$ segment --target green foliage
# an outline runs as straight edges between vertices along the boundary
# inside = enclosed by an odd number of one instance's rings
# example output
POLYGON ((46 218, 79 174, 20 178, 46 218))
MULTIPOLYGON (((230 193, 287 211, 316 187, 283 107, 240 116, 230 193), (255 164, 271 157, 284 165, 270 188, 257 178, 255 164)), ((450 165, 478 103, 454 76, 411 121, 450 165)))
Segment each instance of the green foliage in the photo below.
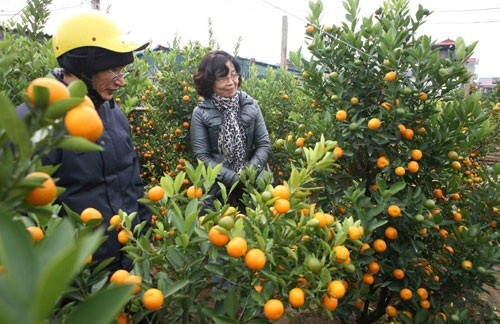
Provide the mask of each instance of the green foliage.
MULTIPOLYGON (((168 307, 152 315, 154 320, 190 322, 196 320, 209 318, 217 321, 245 323, 253 321, 260 313, 263 305, 271 296, 278 295, 285 298, 289 290, 295 286, 298 279, 306 275, 313 286, 311 294, 322 295, 331 277, 330 273, 342 271, 331 257, 328 230, 313 224, 303 225, 308 217, 300 212, 300 207, 308 207, 310 203, 305 195, 298 195, 305 186, 314 192, 314 173, 329 170, 334 162, 334 156, 330 151, 334 143, 326 144, 324 140, 312 149, 305 149, 305 163, 299 167, 293 166, 289 187, 292 193, 293 210, 280 216, 273 212, 273 204, 276 199, 264 200, 261 193, 272 187, 269 179, 256 180, 251 171, 241 176, 248 191, 245 195, 246 211, 230 210, 228 205, 217 204, 215 210, 202 211, 202 203, 214 183, 220 168, 212 169, 200 164, 195 169, 187 162, 185 172, 180 172, 173 178, 165 175, 159 183, 165 192, 164 198, 155 204, 147 198, 143 200, 154 212, 154 223, 150 233, 151 239, 146 236, 131 242, 124 249, 134 258, 136 269, 143 279, 145 288, 157 287, 163 291, 168 307), (263 270, 256 272, 246 268, 243 258, 230 257, 224 247, 217 247, 209 242, 208 233, 224 216, 234 218, 234 226, 223 231, 231 237, 245 237, 249 248, 258 248, 264 251, 268 259, 263 270), (312 252, 325 253, 324 268, 320 274, 306 271, 305 261, 312 252), (186 198, 185 176, 194 186, 203 187, 205 194, 200 198, 186 198), (264 288, 260 294, 252 287, 262 284, 264 288), (304 242, 302 237, 307 234, 313 237, 310 242, 304 242)), ((335 231, 339 238, 344 237, 343 241, 336 239, 339 245, 345 240, 345 227, 338 226, 335 231)), ((137 312, 134 319, 140 320, 143 313, 137 312)), ((317 301, 310 304, 313 308, 319 306, 317 301)), ((132 305, 138 304, 132 299, 132 305)))
POLYGON ((19 14, 18 12, 20 23, 12 19, 4 23, 7 28, 12 30, 17 34, 26 36, 28 39, 41 41, 45 36, 43 30, 48 20, 49 16, 48 6, 52 3, 52 0, 28 0, 25 6, 19 14))
MULTIPOLYGON (((322 24, 323 7, 320 1, 310 1, 309 29, 305 34, 311 58, 299 51, 290 55, 293 64, 302 70, 301 77, 270 69, 260 76, 253 67, 241 87, 260 103, 273 144, 270 173, 258 180, 254 169, 245 170, 239 178, 245 189, 245 210, 235 210, 224 201, 216 204, 214 210, 203 210, 203 203, 220 169, 192 164, 189 146, 189 117, 199 99, 192 85, 192 76, 202 56, 217 45, 210 32, 210 48, 193 43, 181 48, 176 41, 168 52, 146 50, 131 68, 128 84, 118 95, 121 106, 128 115, 136 149, 143 167, 142 174, 147 186, 160 185, 166 193, 159 202, 141 199, 153 209, 152 228, 140 236, 145 224, 132 228, 133 214, 120 213, 121 224, 108 226, 108 232, 123 228, 134 234, 123 248, 135 262, 134 272, 142 277, 141 289, 159 288, 165 297, 163 307, 156 311, 146 311, 141 302, 142 292, 131 297, 126 287, 106 286, 107 275, 99 265, 82 266, 82 260, 97 243, 101 233, 91 234, 92 226, 79 223, 79 215, 66 211, 75 224, 55 218, 61 206, 30 207, 22 197, 39 183, 23 179, 30 170, 44 170, 51 174, 56 166, 41 167, 38 154, 51 147, 76 148, 90 143, 51 132, 61 130, 60 117, 83 97, 78 84, 72 85, 72 100, 60 102, 40 111, 23 123, 16 119, 13 104, 6 98, 16 96, 15 105, 23 101, 22 93, 30 79, 46 74, 47 66, 55 66, 47 44, 37 45, 24 38, 10 37, 0 44, 3 80, 0 104, 4 112, 0 121, 1 156, 0 201, 3 214, 11 216, 0 225, 0 266, 6 266, 0 277, 0 308, 27 309, 26 299, 12 307, 12 278, 27 278, 19 287, 36 282, 24 295, 50 283, 21 266, 11 278, 12 265, 44 255, 44 268, 60 264, 69 270, 44 299, 23 316, 52 313, 53 321, 86 321, 106 308, 106 322, 121 309, 132 315, 135 321, 151 321, 255 323, 261 321, 263 305, 271 298, 281 299, 290 318, 289 289, 299 286, 305 291, 306 303, 295 312, 325 313, 328 317, 367 323, 385 319, 384 311, 389 303, 398 309, 397 321, 425 323, 440 323, 444 313, 450 321, 468 322, 470 308, 484 285, 495 286, 499 259, 497 224, 500 164, 485 165, 484 155, 498 146, 498 89, 488 95, 474 94, 464 98, 462 86, 471 77, 463 65, 475 47, 457 39, 455 52, 441 58, 430 36, 416 34, 430 12, 421 6, 412 17, 406 0, 388 0, 370 17, 359 17, 359 0, 345 0, 346 21, 338 26, 322 24), (222 231, 232 237, 244 236, 249 248, 261 248, 267 259, 263 270, 249 270, 242 258, 229 257, 226 248, 210 244, 208 230, 217 225, 226 226, 222 231), (349 286, 334 312, 326 311, 320 302, 332 280, 342 280, 349 286), (279 183, 290 190, 290 211, 277 214, 278 198, 272 194, 279 183), (38 244, 30 243, 22 227, 40 225, 47 236, 38 244), (373 261, 379 265, 372 286, 361 281, 373 261), (348 261, 338 261, 334 247, 343 245, 350 251, 348 261), (186 191, 191 185, 204 189, 202 198, 186 198, 186 191), (416 289, 425 288, 429 293, 429 308, 424 308, 416 289), (413 290, 413 298, 407 302, 398 297, 402 287, 413 290), (374 117, 382 121, 379 130, 369 130, 367 122, 374 117), (53 305, 58 295, 76 302, 65 306, 53 305), (377 252, 373 244, 377 239, 386 241, 387 251, 377 252), (390 226, 398 230, 397 239, 387 239, 384 231, 390 226), (56 240, 63 242, 49 254, 40 250, 56 240), (377 160, 382 154, 390 161, 387 167, 377 168, 377 160), (394 269, 404 269, 405 277, 398 281, 391 275, 394 269), (399 206, 401 217, 390 217, 388 207, 399 206), (348 112, 345 122, 335 118, 339 109, 348 112), (361 227, 363 235, 353 239, 351 229, 361 227), (51 61, 32 60, 37 51, 51 61), (409 162, 418 162, 418 170, 410 172, 409 162), (67 258, 56 258, 70 251, 80 251, 67 258), (395 167, 404 167, 405 175, 396 175, 395 167), (12 258, 13 249, 24 257, 12 258), (17 225, 6 237, 1 233, 17 225), (404 129, 412 129, 413 136, 405 135, 404 129), (422 151, 422 157, 413 154, 415 149, 422 151), (394 80, 385 75, 396 72, 394 80), (14 235, 12 242, 2 242, 14 235)), ((481 321, 493 320, 494 315, 484 312, 481 321)), ((221 187, 225 200, 232 189, 221 187)), ((38 97, 46 96, 44 89, 37 89, 38 97)))
MULTIPOLYGON (((20 322, 27 323, 38 323, 46 321, 52 317, 61 298, 70 285, 73 279, 81 270, 87 256, 92 254, 101 243, 102 232, 82 232, 75 238, 75 227, 68 218, 54 223, 47 229, 51 233, 38 244, 34 244, 29 234, 7 211, 3 209, 0 221, 0 259, 4 268, 4 272, 0 277, 0 321, 6 323, 20 322)), ((109 286, 74 308, 66 320, 75 324, 77 319, 83 315, 87 320, 92 318, 103 321, 111 321, 130 297, 131 286, 109 286)))
MULTIPOLYGON (((498 127, 481 104, 480 95, 469 96, 465 100, 456 98, 457 89, 471 77, 464 66, 476 44, 466 46, 461 38, 457 39, 455 53, 447 57, 440 56, 429 36, 416 36, 416 32, 430 12, 422 7, 411 18, 406 1, 390 0, 368 18, 358 18, 359 1, 345 1, 346 21, 339 26, 319 27, 322 5, 320 1, 310 3, 309 24, 316 27, 313 33, 305 33, 312 58, 304 58, 300 51, 291 56, 295 65, 301 67, 305 90, 318 102, 317 113, 324 118, 309 117, 304 120, 313 120, 313 130, 326 134, 330 140, 335 140, 345 153, 338 161, 341 167, 336 173, 324 179, 325 191, 319 194, 318 203, 325 210, 340 211, 359 220, 368 232, 365 243, 381 237, 387 241, 388 249, 383 255, 376 254, 370 257, 381 265, 381 272, 369 290, 353 290, 355 297, 364 300, 365 310, 358 311, 347 305, 338 313, 346 319, 353 311, 361 322, 369 322, 381 316, 386 305, 393 303, 400 309, 416 314, 417 321, 431 321, 439 311, 450 311, 447 307, 462 297, 464 293, 492 280, 480 274, 482 269, 491 269, 497 262, 490 257, 498 254, 497 236, 489 226, 493 219, 490 212, 498 205, 498 199, 485 194, 483 187, 496 193, 499 188, 491 183, 498 180, 498 174, 487 165, 480 165, 480 149, 498 127), (414 290, 423 286, 433 294, 428 310, 417 303, 400 302, 393 299, 404 286, 414 290), (385 211, 391 204, 402 208, 403 217, 388 217, 385 211), (393 241, 383 237, 387 226, 396 227, 400 238, 393 241), (403 268, 408 275, 402 282, 390 277, 394 268, 403 268), (446 193, 435 202, 433 208, 426 207, 426 201, 433 199, 435 188, 446 193), (461 164, 458 169, 452 167, 448 157, 449 151, 455 151, 461 164), (378 118, 382 126, 377 130, 369 129, 368 120, 378 118), (484 245, 480 248, 469 235, 471 226, 484 245), (460 265, 463 260, 470 260, 475 267, 465 271, 460 265), (348 116, 346 120, 336 120, 336 112, 344 109, 348 116), (387 167, 376 166, 380 155, 390 161, 387 167), (482 193, 485 208, 481 209, 475 205, 482 193), (404 167, 405 175, 395 175, 395 167, 404 167), (423 153, 423 157, 414 157, 412 153, 416 148, 423 153), (416 164, 418 169, 410 168, 409 163, 416 164), (374 305, 372 311, 366 304, 374 305), (399 190, 389 191, 396 186, 399 190)), ((357 268, 358 278, 365 271, 357 268)), ((363 265, 362 257, 357 264, 363 265)))
MULTIPOLYGON (((31 112, 24 121, 18 117, 15 107, 4 91, 0 92, 0 105, 3 117, 0 121, 0 180, 0 261, 0 322, 5 323, 21 322, 26 323, 38 323, 50 321, 75 323, 82 320, 82 314, 88 319, 94 319, 106 322, 111 321, 130 298, 130 286, 109 286, 91 293, 91 286, 82 287, 87 294, 81 297, 79 305, 67 304, 62 299, 71 291, 75 295, 73 287, 76 278, 90 272, 85 263, 86 258, 92 255, 102 242, 103 231, 94 231, 81 225, 75 225, 70 218, 63 219, 58 217, 60 206, 55 205, 33 206, 24 199, 28 193, 40 186, 42 179, 26 179, 26 175, 34 171, 44 171, 50 175, 57 166, 41 166, 40 157, 52 148, 61 147, 72 150, 85 151, 99 151, 100 147, 82 138, 72 138, 65 133, 61 115, 81 102, 87 91, 82 81, 77 81, 69 86, 72 97, 55 102, 50 105, 33 105, 26 103, 31 112), (25 228, 36 225, 45 236, 36 243, 25 228)), ((41 86, 34 90, 34 100, 39 103, 46 102, 49 92, 48 88, 41 86)), ((10 61, 4 58, 2 65, 10 61)), ((65 189, 59 187, 59 192, 65 189)))
POLYGON ((132 128, 132 134, 136 150, 143 166, 143 178, 152 182, 156 181, 165 173, 173 175, 183 170, 184 161, 191 161, 190 144, 188 131, 191 113, 198 101, 198 97, 192 85, 192 75, 196 70, 202 56, 210 49, 204 48, 197 43, 191 43, 183 48, 176 46, 172 47, 168 52, 158 51, 146 51, 141 59, 149 63, 149 80, 144 91, 137 94, 140 98, 139 107, 129 113, 129 117, 132 128))
POLYGON ((22 35, 7 33, 5 35, 5 40, 1 42, 0 52, 4 60, 8 58, 8 64, 4 64, 0 70, 0 91, 5 92, 7 96, 11 99, 16 106, 24 102, 22 97, 29 82, 38 77, 47 75, 51 68, 57 67, 57 63, 51 49, 50 42, 45 40, 38 41, 34 41, 22 35))

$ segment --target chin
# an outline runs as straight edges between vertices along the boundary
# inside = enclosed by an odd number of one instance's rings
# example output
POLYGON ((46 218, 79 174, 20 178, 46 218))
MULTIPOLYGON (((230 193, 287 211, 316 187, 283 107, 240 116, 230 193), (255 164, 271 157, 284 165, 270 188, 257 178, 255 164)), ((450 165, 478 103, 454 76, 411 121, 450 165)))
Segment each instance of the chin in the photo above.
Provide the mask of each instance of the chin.
POLYGON ((113 97, 113 93, 111 93, 105 92, 107 93, 100 92, 99 94, 104 101, 108 101, 112 99, 113 97))
POLYGON ((225 95, 225 97, 232 97, 237 93, 237 89, 235 89, 231 91, 228 91, 225 95))

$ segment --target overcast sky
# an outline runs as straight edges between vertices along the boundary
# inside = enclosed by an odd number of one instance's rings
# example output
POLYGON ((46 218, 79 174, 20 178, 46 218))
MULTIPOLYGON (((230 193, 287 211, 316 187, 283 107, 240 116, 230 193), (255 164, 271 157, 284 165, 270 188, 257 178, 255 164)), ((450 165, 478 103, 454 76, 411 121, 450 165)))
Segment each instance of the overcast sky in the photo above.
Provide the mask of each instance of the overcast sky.
MULTIPOLYGON (((232 53, 240 37, 241 41, 238 55, 266 63, 279 64, 281 56, 282 28, 283 15, 288 17, 288 50, 293 51, 304 45, 304 30, 309 12, 307 0, 139 0, 101 0, 101 11, 107 11, 113 16, 126 28, 144 40, 152 40, 153 44, 169 45, 175 37, 181 38, 181 44, 197 40, 208 46, 209 35, 208 30, 210 18, 212 22, 213 36, 222 49, 232 53)), ((454 40, 458 37, 463 37, 467 45, 475 41, 479 42, 473 56, 479 61, 475 71, 481 77, 500 77, 500 44, 497 33, 500 29, 500 2, 496 0, 483 0, 479 1, 461 0, 409 0, 411 12, 414 13, 419 3, 433 12, 418 32, 429 35, 437 42, 450 38, 454 40)), ((51 16, 46 30, 50 35, 59 21, 69 14, 90 9, 90 0, 53 0, 51 7, 51 16)), ((338 24, 344 20, 345 10, 342 5, 343 0, 323 0, 325 9, 322 18, 323 24, 338 24)), ((26 0, 0 0, 0 19, 4 20, 21 10, 25 4, 26 0)), ((360 0, 361 14, 366 17, 373 13, 384 1, 379 0, 360 0)))

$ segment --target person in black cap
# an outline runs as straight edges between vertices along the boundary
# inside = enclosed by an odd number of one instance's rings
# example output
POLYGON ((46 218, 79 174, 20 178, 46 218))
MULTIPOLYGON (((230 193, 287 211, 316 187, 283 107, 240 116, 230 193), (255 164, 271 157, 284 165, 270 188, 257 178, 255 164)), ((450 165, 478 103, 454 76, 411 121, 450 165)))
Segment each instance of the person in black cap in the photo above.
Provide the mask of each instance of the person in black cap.
MULTIPOLYGON (((124 67, 134 61, 134 52, 146 48, 149 43, 139 44, 128 41, 124 34, 116 24, 103 14, 96 12, 75 15, 65 20, 58 28, 52 37, 52 46, 60 68, 50 71, 57 79, 67 85, 77 79, 83 80, 88 89, 88 96, 92 101, 104 125, 104 132, 96 142, 104 148, 103 152, 79 152, 57 149, 42 157, 43 164, 60 166, 52 176, 58 180, 57 185, 66 189, 54 203, 65 204, 72 210, 78 213, 89 207, 97 209, 103 216, 102 227, 109 227, 109 220, 121 209, 128 213, 137 212, 136 223, 144 221, 149 225, 152 213, 145 205, 139 203, 138 199, 144 197, 144 188, 140 175, 140 165, 130 137, 130 126, 126 117, 113 98, 115 91, 125 85, 124 67)), ((92 257, 98 262, 113 258, 107 268, 111 273, 118 269, 132 270, 133 264, 121 250, 122 246, 118 240, 116 231, 106 232, 107 238, 92 257)), ((29 113, 29 107, 25 104, 18 107, 18 115, 22 117, 29 113)))

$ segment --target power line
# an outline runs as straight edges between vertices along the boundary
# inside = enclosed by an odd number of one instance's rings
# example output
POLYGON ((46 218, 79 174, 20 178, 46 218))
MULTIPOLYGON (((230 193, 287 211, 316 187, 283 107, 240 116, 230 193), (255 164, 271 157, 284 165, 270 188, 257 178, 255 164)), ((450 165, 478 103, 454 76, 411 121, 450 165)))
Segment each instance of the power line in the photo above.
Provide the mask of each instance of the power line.
MULTIPOLYGON (((364 55, 368 56, 368 53, 367 53, 360 49, 338 38, 334 35, 328 32, 322 30, 321 26, 317 26, 313 24, 309 24, 313 26, 315 27, 315 28, 326 34, 330 36, 336 40, 353 49, 364 55)), ((280 11, 294 18, 303 23, 308 24, 310 23, 305 20, 286 10, 271 3, 266 0, 262 0, 260 1, 280 11)))
POLYGON ((433 13, 455 13, 466 12, 485 11, 496 10, 500 10, 500 7, 495 7, 497 8, 488 8, 470 9, 463 9, 447 10, 433 11, 433 13))
POLYGON ((431 24, 448 25, 457 25, 476 24, 483 24, 496 23, 500 23, 500 20, 492 20, 490 21, 482 21, 464 22, 441 22, 429 23, 431 24))

